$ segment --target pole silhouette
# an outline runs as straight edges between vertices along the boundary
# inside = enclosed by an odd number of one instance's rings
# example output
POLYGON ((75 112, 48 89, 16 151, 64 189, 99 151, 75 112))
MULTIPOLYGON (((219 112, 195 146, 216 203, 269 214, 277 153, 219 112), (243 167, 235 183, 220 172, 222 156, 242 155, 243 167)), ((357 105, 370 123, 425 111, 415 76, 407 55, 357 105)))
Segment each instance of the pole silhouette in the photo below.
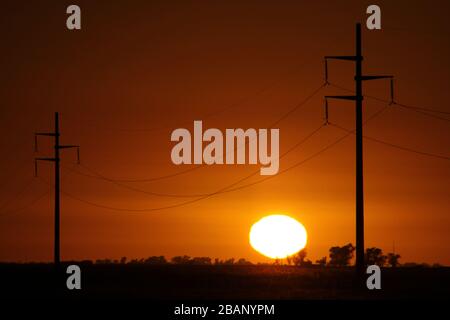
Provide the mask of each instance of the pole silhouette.
POLYGON ((362 73, 362 63, 363 59, 362 50, 361 23, 356 23, 355 56, 325 56, 325 73, 326 83, 328 83, 328 65, 327 63, 329 59, 355 61, 355 95, 347 96, 325 96, 325 105, 326 123, 328 123, 328 99, 338 99, 351 100, 355 101, 355 130, 356 142, 355 146, 356 152, 356 269, 358 274, 364 274, 365 261, 364 260, 364 192, 363 169, 363 100, 364 98, 362 84, 365 80, 385 79, 387 78, 391 79, 391 100, 393 100, 393 76, 364 76, 362 73))
POLYGON ((38 152, 37 145, 37 136, 50 136, 54 137, 54 158, 39 157, 35 158, 35 176, 37 176, 37 161, 49 161, 54 162, 54 262, 55 266, 59 267, 61 262, 60 249, 60 150, 68 148, 77 148, 77 160, 79 164, 79 145, 60 145, 59 115, 58 112, 55 112, 54 125, 54 132, 35 133, 35 151, 38 152))
POLYGON ((356 131, 356 266, 358 273, 362 273, 364 265, 364 209, 363 176, 363 145, 362 122, 362 103, 363 99, 362 90, 362 56, 361 25, 357 23, 356 30, 356 59, 355 68, 356 100, 356 125, 355 123, 356 131))

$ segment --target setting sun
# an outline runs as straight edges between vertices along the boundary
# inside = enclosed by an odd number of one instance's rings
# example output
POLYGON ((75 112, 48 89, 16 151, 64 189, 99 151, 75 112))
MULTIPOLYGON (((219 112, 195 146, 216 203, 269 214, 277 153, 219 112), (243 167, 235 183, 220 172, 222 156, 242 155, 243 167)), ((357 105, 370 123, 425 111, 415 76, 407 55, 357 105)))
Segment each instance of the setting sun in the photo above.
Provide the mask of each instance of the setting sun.
POLYGON ((263 218, 256 222, 250 229, 250 243, 253 248, 260 253, 272 259, 282 259, 294 254, 305 247, 307 240, 307 234, 306 230, 302 224, 293 218, 286 215, 271 215, 263 218))

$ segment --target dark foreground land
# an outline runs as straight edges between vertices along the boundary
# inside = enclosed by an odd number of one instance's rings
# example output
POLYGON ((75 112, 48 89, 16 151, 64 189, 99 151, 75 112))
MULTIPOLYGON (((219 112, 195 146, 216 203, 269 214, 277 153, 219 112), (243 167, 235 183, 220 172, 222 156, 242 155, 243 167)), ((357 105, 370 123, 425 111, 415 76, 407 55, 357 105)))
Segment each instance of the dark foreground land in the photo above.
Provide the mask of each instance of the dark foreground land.
POLYGON ((99 265, 81 264, 82 289, 70 291, 65 288, 67 275, 64 273, 67 266, 63 265, 57 282, 59 290, 55 290, 55 271, 53 266, 48 264, 0 264, 0 287, 3 296, 10 298, 21 298, 44 299, 53 297, 91 299, 115 298, 175 300, 194 299, 313 299, 450 299, 450 268, 390 268, 382 269, 382 290, 357 289, 355 285, 354 269, 350 268, 303 268, 288 266, 218 266, 170 265, 157 266, 147 265, 99 265))

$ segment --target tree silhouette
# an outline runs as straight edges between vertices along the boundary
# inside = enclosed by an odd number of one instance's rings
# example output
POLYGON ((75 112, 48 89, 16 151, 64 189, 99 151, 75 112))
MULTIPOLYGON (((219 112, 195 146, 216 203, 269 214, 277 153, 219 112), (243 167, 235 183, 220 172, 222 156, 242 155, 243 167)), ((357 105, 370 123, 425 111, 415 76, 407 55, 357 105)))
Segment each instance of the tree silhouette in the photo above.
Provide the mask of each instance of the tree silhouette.
POLYGON ((235 263, 235 259, 234 258, 230 258, 230 259, 225 260, 223 264, 228 265, 233 265, 235 263))
POLYGON ((217 265, 231 265, 235 264, 235 259, 233 258, 228 259, 224 260, 219 260, 221 259, 216 258, 214 264, 217 265))
POLYGON ((98 259, 94 262, 97 264, 112 264, 113 261, 109 259, 98 259))
POLYGON ((310 260, 306 259, 307 254, 307 250, 305 249, 303 249, 291 256, 287 257, 288 264, 293 264, 296 266, 311 266, 312 264, 312 262, 310 260))
POLYGON ((323 257, 320 259, 316 260, 316 264, 322 267, 325 267, 327 262, 327 257, 323 257))
POLYGON ((207 257, 195 257, 190 260, 191 265, 192 264, 197 265, 211 265, 211 258, 207 257))
POLYGON ((388 265, 394 268, 398 266, 399 264, 399 260, 401 256, 398 254, 392 253, 388 253, 387 257, 387 261, 388 265))
POLYGON ((355 250, 355 247, 350 243, 342 247, 336 246, 329 249, 329 254, 330 260, 329 265, 331 266, 335 266, 340 267, 349 265, 350 261, 353 257, 353 254, 355 250))
POLYGON ((305 261, 307 254, 306 248, 299 251, 299 252, 294 255, 293 256, 293 264, 297 266, 303 265, 305 261))
POLYGON ((167 261, 164 256, 152 256, 148 258, 144 261, 145 264, 158 265, 167 264, 167 261))
POLYGON ((189 264, 190 260, 190 257, 186 255, 182 256, 176 256, 171 259, 171 262, 175 264, 189 264))
POLYGON ((387 258, 383 253, 381 249, 379 248, 373 247, 371 248, 367 248, 366 251, 365 256, 365 260, 367 265, 377 265, 381 267, 385 265, 387 258))
POLYGON ((250 262, 243 258, 241 258, 234 264, 239 265, 252 265, 254 264, 250 262))

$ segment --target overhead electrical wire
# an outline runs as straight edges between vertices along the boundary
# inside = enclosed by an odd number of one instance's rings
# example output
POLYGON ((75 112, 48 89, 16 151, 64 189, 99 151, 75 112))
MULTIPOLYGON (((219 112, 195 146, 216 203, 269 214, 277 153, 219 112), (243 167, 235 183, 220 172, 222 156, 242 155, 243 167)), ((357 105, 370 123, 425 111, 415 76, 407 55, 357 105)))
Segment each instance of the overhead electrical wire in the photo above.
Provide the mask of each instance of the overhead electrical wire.
MULTIPOLYGON (((141 209, 119 208, 100 204, 80 198, 61 189, 62 194, 81 202, 92 206, 115 211, 136 212, 142 213, 176 208, 186 206, 190 204, 198 202, 219 194, 237 191, 265 182, 291 170, 313 159, 339 143, 349 136, 356 132, 333 123, 328 123, 333 127, 343 130, 347 133, 306 158, 279 172, 277 175, 269 176, 254 182, 239 186, 238 185, 243 182, 258 174, 259 170, 255 171, 248 175, 214 192, 210 193, 186 195, 180 195, 165 193, 160 193, 147 191, 121 184, 120 182, 139 182, 156 181, 173 177, 195 170, 203 166, 199 166, 180 172, 169 175, 146 179, 112 179, 104 176, 96 172, 92 175, 86 174, 73 169, 73 171, 79 174, 94 178, 99 178, 134 191, 158 196, 183 198, 188 197, 197 197, 194 199, 175 204, 160 207, 141 209)), ((275 126, 309 101, 313 97, 324 87, 328 84, 339 89, 352 92, 354 91, 331 83, 324 83, 303 100, 285 113, 269 127, 271 128, 275 126)), ((417 150, 385 141, 365 135, 363 138, 379 143, 406 151, 418 154, 442 159, 450 161, 450 157, 417 150)), ((450 112, 439 110, 414 106, 393 102, 396 105, 432 117, 442 120, 450 121, 450 119, 444 118, 436 115, 433 113, 444 114, 450 114, 450 112)), ((279 157, 280 159, 287 155, 305 142, 325 126, 321 125, 307 136, 294 145, 279 157)), ((25 206, 11 212, 19 212, 31 206, 45 196, 49 192, 46 192, 25 206)), ((364 123, 365 124, 386 110, 386 106, 367 119, 364 123)), ((364 95, 366 97, 387 103, 391 102, 374 96, 364 95)), ((92 172, 93 170, 83 165, 83 167, 92 172)), ((1 217, 6 214, 0 214, 1 217)), ((7 201, 7 205, 11 201, 7 201)))
MULTIPOLYGON (((31 164, 29 160, 30 159, 23 159, 20 161, 19 162, 16 158, 15 160, 16 164, 19 163, 16 168, 12 169, 9 170, 6 176, 1 179, 3 181, 8 181, 17 176, 19 172, 21 172, 26 166, 31 164)), ((4 184, 0 186, 0 190, 4 188, 6 184, 4 184)))
MULTIPOLYGON (((114 184, 133 191, 155 196, 169 197, 184 198, 194 198, 206 196, 211 195, 211 193, 192 194, 186 195, 188 194, 179 195, 181 194, 160 193, 143 190, 138 188, 132 187, 128 185, 117 182, 113 180, 107 179, 106 181, 110 182, 114 184)), ((284 158, 288 154, 296 149, 308 140, 314 135, 322 129, 325 126, 322 124, 306 136, 289 148, 287 151, 280 155, 279 159, 284 158)), ((84 174, 80 172, 69 167, 63 166, 75 173, 79 174, 84 175, 84 174)), ((80 164, 82 166, 90 170, 90 169, 80 164)), ((259 170, 257 170, 256 173, 259 173, 259 170)), ((92 177, 91 174, 87 176, 92 177)))
MULTIPOLYGON (((324 152, 328 150, 342 141, 349 136, 355 132, 349 132, 326 146, 310 156, 303 160, 279 172, 277 175, 282 174, 299 166, 318 156, 324 152)), ((276 176, 269 176, 265 178, 252 183, 247 184, 236 188, 230 189, 224 192, 231 192, 240 190, 249 187, 253 186, 271 179, 277 177, 276 176)), ((382 114, 388 107, 384 107, 379 110, 372 115, 366 120, 363 123, 363 125, 382 114)))
MULTIPOLYGON (((352 132, 347 132, 347 133, 310 156, 281 171, 276 175, 267 177, 263 179, 238 187, 234 187, 242 182, 247 180, 256 175, 259 171, 255 171, 248 175, 226 186, 215 192, 206 195, 202 197, 176 204, 158 207, 142 209, 118 208, 119 207, 108 206, 89 201, 73 195, 69 193, 62 191, 61 192, 70 198, 89 205, 96 207, 120 212, 139 213, 153 212, 176 208, 185 206, 204 200, 216 195, 241 190, 277 177, 313 159, 339 143, 352 134, 352 132)), ((364 123, 365 124, 369 121, 380 115, 388 107, 384 107, 378 111, 367 119, 364 123)))
MULTIPOLYGON (((363 134, 363 138, 372 141, 389 146, 395 148, 405 151, 431 157, 447 160, 450 160, 450 157, 448 156, 441 155, 423 151, 407 147, 385 141, 370 136, 364 135, 363 134)), ((354 134, 354 130, 350 130, 339 125, 338 124, 330 123, 332 126, 347 132, 354 134)))
MULTIPOLYGON (((283 76, 251 94, 241 98, 237 101, 230 104, 218 110, 215 110, 200 117, 202 119, 207 119, 223 113, 230 110, 234 109, 239 106, 245 103, 254 97, 259 96, 275 88, 281 84, 285 77, 298 72, 300 68, 304 66, 309 64, 309 62, 303 62, 294 67, 290 68, 288 72, 283 76)), ((191 123, 192 119, 188 121, 181 121, 176 124, 164 125, 151 128, 135 129, 110 129, 107 131, 133 132, 150 132, 162 130, 169 128, 182 126, 182 125, 191 123)), ((121 182, 126 182, 125 180, 121 182)))
POLYGON ((33 178, 29 179, 28 179, 24 185, 20 188, 18 192, 14 193, 14 195, 6 200, 1 206, 0 204, 0 211, 7 207, 8 205, 14 201, 17 201, 18 198, 34 183, 35 179, 33 178))
MULTIPOLYGON (((185 170, 170 174, 156 177, 139 179, 134 179, 124 178, 120 179, 107 177, 93 169, 83 165, 81 166, 94 174, 78 173, 87 177, 95 178, 117 183, 128 182, 137 182, 135 183, 144 182, 152 182, 171 178, 186 174, 193 171, 208 165, 202 164, 197 166, 189 168, 185 170)), ((291 108, 269 126, 269 128, 272 128, 278 124, 299 109, 312 99, 319 92, 326 86, 326 82, 318 87, 310 94, 305 98, 291 108)), ((170 197, 178 197, 175 195, 164 195, 170 197)), ((235 151, 238 147, 235 147, 235 151)))
POLYGON ((0 213, 0 217, 10 216, 16 214, 23 212, 25 209, 29 208, 45 197, 45 196, 49 194, 49 192, 47 189, 46 191, 35 198, 24 206, 18 208, 13 210, 2 213, 0 213))
MULTIPOLYGON (((104 179, 113 182, 149 182, 167 179, 183 175, 196 170, 205 166, 205 164, 192 167, 182 171, 170 174, 152 178, 134 179, 127 178, 123 179, 110 178, 105 176, 86 166, 83 167, 95 174, 92 175, 80 172, 79 174, 87 176, 87 177, 104 179)), ((306 103, 320 91, 324 87, 328 84, 339 89, 351 92, 355 91, 327 81, 327 83, 323 84, 315 90, 303 100, 285 113, 269 127, 272 128, 306 103)), ((450 121, 449 119, 430 113, 431 112, 442 114, 450 114, 450 112, 434 109, 408 105, 397 102, 393 102, 393 104, 417 113, 430 117, 446 121, 450 121)), ((366 97, 385 103, 391 103, 391 101, 370 95, 363 95, 366 97)), ((156 196, 179 197, 178 195, 165 194, 155 194, 156 196)), ((192 197, 197 196, 193 194, 192 197)))
MULTIPOLYGON (((391 101, 374 96, 365 94, 364 97, 366 97, 378 101, 395 105, 413 112, 433 118, 445 121, 450 122, 450 118, 446 118, 432 113, 444 114, 445 115, 450 115, 450 112, 442 110, 409 105, 401 103, 395 101, 391 101)), ((354 90, 349 89, 339 85, 329 82, 329 85, 338 89, 354 93, 354 90)))

